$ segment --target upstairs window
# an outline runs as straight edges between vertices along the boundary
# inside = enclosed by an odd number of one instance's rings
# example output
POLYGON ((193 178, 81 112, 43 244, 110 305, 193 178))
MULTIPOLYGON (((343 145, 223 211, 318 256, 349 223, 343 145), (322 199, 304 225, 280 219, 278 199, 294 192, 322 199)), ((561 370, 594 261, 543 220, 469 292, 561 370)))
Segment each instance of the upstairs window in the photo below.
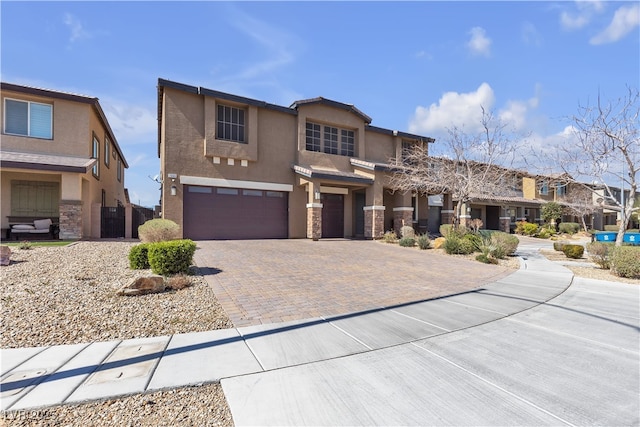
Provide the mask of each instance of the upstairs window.
POLYGON ((242 143, 246 143, 245 134, 245 110, 240 108, 232 107, 218 104, 217 109, 217 131, 216 138, 224 140, 242 143))
POLYGON ((557 196, 565 196, 567 192, 567 188, 566 184, 563 184, 559 183, 557 184, 556 185, 556 192, 557 196))
POLYGON ((117 179, 120 183, 122 180, 122 162, 120 158, 118 156, 117 163, 117 179))
POLYGON ((355 156, 355 132, 352 130, 348 130, 330 126, 307 122, 306 125, 306 150, 344 156, 355 156))
POLYGON ((105 137, 104 156, 104 162, 107 167, 109 167, 110 163, 110 158, 111 152, 110 154, 111 148, 111 143, 109 138, 106 134, 105 137))
POLYGON ((7 134, 26 136, 45 139, 52 139, 52 105, 39 103, 5 99, 5 127, 4 132, 7 134))
POLYGON ((545 182, 542 182, 540 189, 540 195, 548 195, 549 191, 549 189, 548 182, 544 181, 545 182))
POLYGON ((93 158, 97 159, 92 169, 92 173, 94 177, 99 178, 99 170, 100 146, 99 141, 95 135, 93 136, 92 147, 92 158, 93 158))
POLYGON ((321 126, 318 124, 307 122, 306 125, 306 150, 320 152, 321 150, 321 126))

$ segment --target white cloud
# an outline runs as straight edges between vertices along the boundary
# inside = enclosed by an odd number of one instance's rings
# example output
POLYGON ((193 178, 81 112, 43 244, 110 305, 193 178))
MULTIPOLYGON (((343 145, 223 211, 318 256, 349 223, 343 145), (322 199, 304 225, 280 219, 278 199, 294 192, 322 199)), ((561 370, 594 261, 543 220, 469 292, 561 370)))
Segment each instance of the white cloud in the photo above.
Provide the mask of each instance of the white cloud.
MULTIPOLYGON (((539 104, 539 98, 537 94, 535 96, 525 101, 519 100, 511 100, 507 101, 506 106, 499 111, 498 115, 502 122, 515 130, 521 131, 527 129, 529 125, 528 120, 531 111, 537 108, 539 104)), ((537 87, 535 91, 539 91, 539 87, 537 87)))
POLYGON ((470 40, 467 43, 467 47, 473 55, 489 57, 492 41, 490 38, 486 36, 486 31, 481 27, 474 27, 468 32, 471 36, 470 40))
POLYGON ((535 25, 530 22, 525 22, 522 27, 521 32, 522 38, 525 44, 536 46, 540 46, 542 43, 542 38, 535 25))
POLYGON ((476 91, 466 93, 448 92, 442 95, 437 104, 432 104, 428 107, 417 106, 414 115, 410 121, 409 128, 410 132, 419 133, 423 133, 446 132, 446 129, 455 126, 470 126, 473 128, 468 130, 472 131, 480 125, 482 113, 482 107, 489 111, 493 106, 495 99, 493 90, 488 83, 482 83, 476 91))
POLYGON ((86 39, 91 37, 91 34, 85 30, 81 22, 76 17, 69 13, 66 13, 64 19, 64 23, 70 31, 69 43, 70 42, 72 43, 78 40, 86 39))
POLYGON ((560 21, 562 28, 568 31, 576 30, 582 28, 591 22, 591 20, 594 14, 601 13, 604 9, 604 3, 601 1, 592 1, 580 0, 575 2, 577 10, 573 12, 563 11, 560 16, 560 21))
POLYGON ((147 143, 157 140, 157 121, 156 112, 141 106, 113 100, 102 100, 101 98, 100 103, 104 110, 110 125, 120 145, 131 145, 147 143))
POLYGON ((590 44, 597 45, 615 42, 621 39, 632 31, 636 27, 640 25, 640 5, 636 4, 624 6, 617 9, 609 26, 595 36, 590 39, 590 44))

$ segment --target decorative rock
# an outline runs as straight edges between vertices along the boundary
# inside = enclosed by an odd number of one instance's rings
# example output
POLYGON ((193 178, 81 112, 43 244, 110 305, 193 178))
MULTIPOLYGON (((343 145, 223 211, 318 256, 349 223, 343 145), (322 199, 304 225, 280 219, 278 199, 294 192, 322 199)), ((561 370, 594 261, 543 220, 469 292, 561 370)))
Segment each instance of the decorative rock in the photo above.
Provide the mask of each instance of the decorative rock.
POLYGON ((433 246, 436 250, 437 249, 441 248, 444 243, 446 239, 443 237, 437 237, 433 242, 433 246))
POLYGON ((157 293, 164 292, 166 288, 165 284, 164 277, 159 275, 154 275, 146 277, 140 277, 135 279, 127 285, 123 286, 117 293, 118 295, 133 296, 142 295, 152 293, 157 293))
POLYGON ((0 265, 5 266, 9 265, 10 263, 10 259, 11 251, 9 247, 7 246, 0 246, 0 265))

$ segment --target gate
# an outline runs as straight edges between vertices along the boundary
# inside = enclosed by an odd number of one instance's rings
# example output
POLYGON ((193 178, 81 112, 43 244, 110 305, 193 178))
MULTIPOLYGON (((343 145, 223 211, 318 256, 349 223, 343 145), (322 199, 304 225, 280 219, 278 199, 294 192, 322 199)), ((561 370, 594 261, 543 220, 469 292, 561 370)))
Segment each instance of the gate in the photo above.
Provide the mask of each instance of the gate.
POLYGON ((101 238, 125 238, 125 207, 101 207, 101 238))
POLYGON ((153 219, 154 213, 152 209, 136 206, 132 210, 132 238, 139 238, 138 231, 138 227, 143 224, 147 221, 153 219))

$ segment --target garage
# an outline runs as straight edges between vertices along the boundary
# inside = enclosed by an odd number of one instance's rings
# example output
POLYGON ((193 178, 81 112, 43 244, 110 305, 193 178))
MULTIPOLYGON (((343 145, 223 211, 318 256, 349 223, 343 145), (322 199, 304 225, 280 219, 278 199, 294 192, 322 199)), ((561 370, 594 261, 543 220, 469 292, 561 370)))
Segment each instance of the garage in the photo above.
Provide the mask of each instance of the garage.
POLYGON ((196 240, 268 239, 288 237, 288 196, 287 192, 246 189, 214 187, 187 185, 184 191, 183 209, 184 237, 196 240))

